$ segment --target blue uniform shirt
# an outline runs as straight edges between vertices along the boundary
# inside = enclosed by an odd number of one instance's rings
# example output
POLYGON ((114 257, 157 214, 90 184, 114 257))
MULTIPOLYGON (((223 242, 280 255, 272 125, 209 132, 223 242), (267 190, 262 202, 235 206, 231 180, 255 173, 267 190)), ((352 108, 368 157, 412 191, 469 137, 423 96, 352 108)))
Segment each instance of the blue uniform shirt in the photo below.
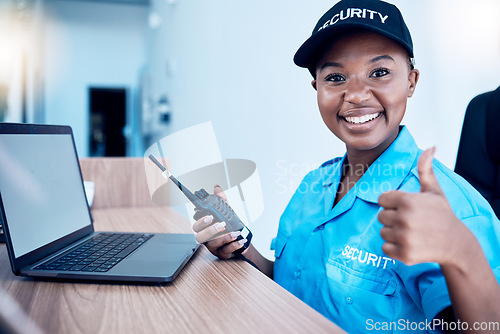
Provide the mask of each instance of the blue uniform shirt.
MULTIPOLYGON (((334 201, 342 174, 342 168, 345 157, 332 160, 306 175, 281 217, 275 244, 274 280, 286 289, 350 333, 380 332, 385 328, 390 328, 389 332, 410 332, 409 326, 421 326, 416 332, 424 332, 430 328, 421 327, 432 319, 441 311, 451 305, 445 281, 438 263, 429 263, 407 266, 386 256, 382 250, 383 240, 380 235, 381 224, 376 217, 381 209, 376 201, 384 191, 399 189, 408 192, 420 192, 417 162, 422 151, 417 146, 408 130, 401 126, 399 136, 369 168, 351 190, 333 207, 334 201)), ((496 276, 500 278, 500 224, 486 200, 462 178, 434 159, 433 165, 436 176, 455 214, 477 237, 496 276)))

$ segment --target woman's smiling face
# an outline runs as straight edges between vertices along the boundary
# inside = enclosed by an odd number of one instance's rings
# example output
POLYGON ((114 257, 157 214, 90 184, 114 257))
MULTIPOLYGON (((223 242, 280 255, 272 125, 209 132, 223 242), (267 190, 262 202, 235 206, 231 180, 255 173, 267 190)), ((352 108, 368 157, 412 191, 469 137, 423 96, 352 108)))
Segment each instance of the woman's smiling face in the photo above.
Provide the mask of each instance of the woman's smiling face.
POLYGON ((399 126, 405 113, 407 98, 412 96, 419 76, 418 71, 410 69, 409 59, 404 49, 397 43, 379 34, 368 32, 356 32, 335 41, 325 52, 318 62, 316 72, 316 78, 312 83, 317 92, 318 103, 321 115, 328 128, 340 139, 346 144, 348 151, 358 151, 375 150, 380 154, 389 146, 399 133, 399 126))

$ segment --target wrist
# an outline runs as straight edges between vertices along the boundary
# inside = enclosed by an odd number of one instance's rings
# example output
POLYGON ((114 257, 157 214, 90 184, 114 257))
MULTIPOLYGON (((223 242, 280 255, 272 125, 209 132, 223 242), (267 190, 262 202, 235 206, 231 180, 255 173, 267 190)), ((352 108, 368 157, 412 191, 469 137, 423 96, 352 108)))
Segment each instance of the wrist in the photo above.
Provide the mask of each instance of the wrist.
POLYGON ((248 246, 248 247, 245 248, 241 254, 242 255, 246 257, 248 257, 249 252, 251 252, 250 249, 254 247, 252 245, 251 242, 248 246))
POLYGON ((257 264, 258 263, 260 263, 260 260, 258 255, 260 255, 253 246, 251 243, 240 255, 239 253, 239 257, 257 264))
POLYGON ((465 273, 469 271, 477 260, 477 255, 482 253, 482 248, 474 235, 457 217, 457 223, 448 248, 447 250, 448 255, 444 257, 444 261, 440 262, 440 267, 447 269, 453 269, 465 273))

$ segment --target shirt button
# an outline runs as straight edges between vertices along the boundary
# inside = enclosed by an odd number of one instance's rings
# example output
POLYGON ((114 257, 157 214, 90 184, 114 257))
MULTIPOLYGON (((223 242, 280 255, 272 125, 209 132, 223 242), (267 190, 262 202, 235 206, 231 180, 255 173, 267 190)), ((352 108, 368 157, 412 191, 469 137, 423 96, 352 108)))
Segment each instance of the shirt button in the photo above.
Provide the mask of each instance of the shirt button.
POLYGON ((348 296, 350 297, 346 297, 346 303, 348 304, 352 304, 353 302, 353 301, 352 297, 348 296))
POLYGON ((294 273, 295 278, 297 278, 301 276, 301 272, 302 271, 298 270, 294 273))

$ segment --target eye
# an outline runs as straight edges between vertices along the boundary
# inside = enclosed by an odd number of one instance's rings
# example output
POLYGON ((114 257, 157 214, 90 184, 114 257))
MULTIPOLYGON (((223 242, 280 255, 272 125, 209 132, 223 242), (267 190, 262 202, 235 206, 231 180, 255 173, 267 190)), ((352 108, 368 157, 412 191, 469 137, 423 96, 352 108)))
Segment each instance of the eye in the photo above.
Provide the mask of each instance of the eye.
POLYGON ((388 69, 384 68, 376 68, 370 75, 370 77, 374 77, 377 78, 385 76, 391 72, 388 69))
POLYGON ((325 81, 337 82, 341 82, 345 81, 345 77, 343 75, 336 73, 332 74, 328 74, 330 75, 326 76, 325 81))

